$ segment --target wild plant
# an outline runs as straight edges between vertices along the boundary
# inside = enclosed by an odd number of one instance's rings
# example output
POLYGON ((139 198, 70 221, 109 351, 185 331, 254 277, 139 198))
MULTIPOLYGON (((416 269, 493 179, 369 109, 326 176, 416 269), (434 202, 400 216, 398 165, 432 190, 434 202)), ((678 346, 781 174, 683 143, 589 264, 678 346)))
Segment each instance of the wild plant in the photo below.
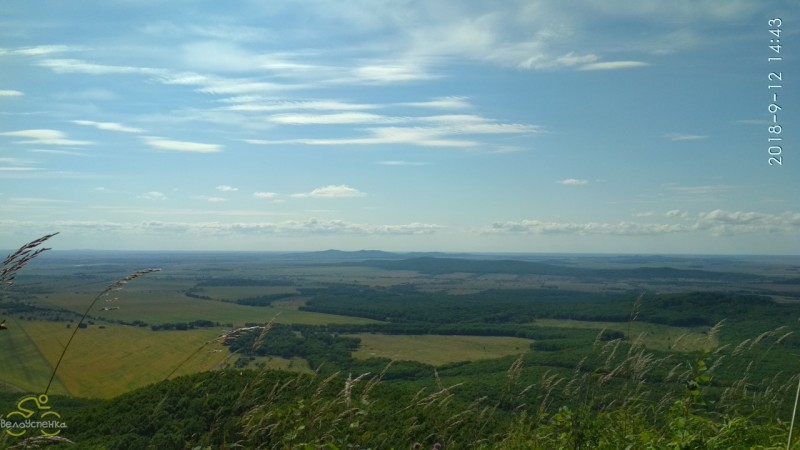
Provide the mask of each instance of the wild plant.
POLYGON ((796 417, 798 402, 800 399, 800 375, 798 379, 797 389, 795 395, 794 403, 793 405, 789 431, 788 434, 787 446, 787 450, 789 450, 791 445, 794 425, 796 417))
POLYGON ((50 250, 50 248, 38 247, 51 238, 59 233, 54 233, 45 235, 24 245, 14 252, 8 255, 4 260, 0 269, 0 286, 6 288, 11 287, 14 283, 17 272, 31 261, 44 252, 50 250))

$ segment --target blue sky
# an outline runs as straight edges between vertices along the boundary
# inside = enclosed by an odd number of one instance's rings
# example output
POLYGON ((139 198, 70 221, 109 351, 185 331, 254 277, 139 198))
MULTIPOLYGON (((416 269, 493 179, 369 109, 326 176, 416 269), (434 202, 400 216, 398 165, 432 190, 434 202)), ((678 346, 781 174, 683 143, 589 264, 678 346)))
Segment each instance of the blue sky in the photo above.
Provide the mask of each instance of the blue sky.
POLYGON ((800 100, 797 90, 800 19, 796 1, 706 0, 454 1, 169 1, 8 2, 0 19, 0 248, 14 248, 43 234, 59 230, 55 248, 214 250, 268 250, 377 249, 408 251, 798 254, 800 250, 800 152, 797 135, 800 100), (781 17, 781 54, 770 51, 768 18, 781 17), (768 137, 781 137, 783 166, 768 165, 768 137), (773 92, 778 94, 780 135, 768 133, 773 92), (770 71, 782 72, 784 87, 767 89, 770 71))

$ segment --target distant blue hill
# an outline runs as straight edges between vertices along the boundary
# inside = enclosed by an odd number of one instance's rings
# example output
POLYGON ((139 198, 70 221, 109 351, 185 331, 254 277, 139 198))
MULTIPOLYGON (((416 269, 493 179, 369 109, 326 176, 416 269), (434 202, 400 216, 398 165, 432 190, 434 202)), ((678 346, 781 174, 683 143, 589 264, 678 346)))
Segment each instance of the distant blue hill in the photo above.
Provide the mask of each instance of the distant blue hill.
POLYGON ((428 257, 440 257, 451 256, 468 257, 468 254, 455 254, 436 252, 421 252, 399 253, 376 250, 369 250, 347 251, 332 249, 327 250, 307 252, 287 253, 280 255, 281 259, 295 260, 305 262, 326 262, 349 261, 386 260, 402 260, 411 258, 428 257))
POLYGON ((416 257, 418 258, 371 260, 348 264, 366 266, 391 270, 407 270, 430 274, 465 273, 490 274, 528 274, 588 278, 605 278, 669 279, 726 280, 761 279, 761 277, 739 273, 690 269, 679 269, 668 267, 638 267, 627 269, 599 269, 557 265, 548 263, 514 260, 492 259, 488 260, 428 257, 416 257))

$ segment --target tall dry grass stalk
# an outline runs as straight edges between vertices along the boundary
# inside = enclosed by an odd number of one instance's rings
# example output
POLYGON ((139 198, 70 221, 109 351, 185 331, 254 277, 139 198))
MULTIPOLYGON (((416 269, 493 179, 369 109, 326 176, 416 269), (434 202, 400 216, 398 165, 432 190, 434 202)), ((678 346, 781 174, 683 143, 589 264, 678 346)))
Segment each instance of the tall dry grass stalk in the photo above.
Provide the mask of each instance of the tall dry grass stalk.
POLYGON ((793 431, 796 415, 798 403, 798 400, 800 400, 800 377, 798 377, 798 382, 792 413, 788 435, 787 446, 787 450, 789 450, 791 445, 793 431))
POLYGON ((7 288, 14 284, 16 273, 29 262, 44 252, 50 250, 50 248, 36 248, 48 240, 59 233, 53 233, 41 237, 30 242, 24 245, 14 252, 8 255, 4 260, 0 269, 0 286, 7 288))
POLYGON ((644 292, 638 296, 633 305, 631 311, 629 318, 627 332, 627 336, 631 336, 631 326, 633 322, 637 320, 643 302, 644 296, 644 292))
POLYGON ((55 365, 50 378, 44 391, 44 395, 48 393, 56 374, 71 343, 89 313, 99 300, 111 292, 121 290, 127 283, 147 274, 160 271, 162 269, 153 268, 149 268, 137 271, 125 277, 114 282, 96 296, 86 309, 78 323, 74 328, 55 365))
POLYGON ((43 446, 63 444, 75 444, 75 442, 60 436, 32 436, 8 448, 8 450, 25 449, 37 449, 43 446))

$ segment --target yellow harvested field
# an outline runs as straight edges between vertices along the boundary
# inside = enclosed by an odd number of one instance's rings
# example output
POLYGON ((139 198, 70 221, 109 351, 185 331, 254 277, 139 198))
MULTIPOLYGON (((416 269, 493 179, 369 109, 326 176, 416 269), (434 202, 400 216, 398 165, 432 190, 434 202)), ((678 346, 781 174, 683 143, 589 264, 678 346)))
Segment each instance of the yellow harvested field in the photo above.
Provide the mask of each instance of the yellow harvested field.
POLYGON ((497 358, 527 352, 533 340, 509 337, 481 336, 405 335, 388 335, 363 333, 348 335, 362 339, 359 350, 353 354, 354 358, 361 359, 367 359, 373 357, 381 357, 396 360, 408 360, 421 362, 437 366, 454 362, 497 358))
MULTIPOLYGON (((36 344, 28 332, 27 327, 31 322, 17 320, 11 316, 5 316, 7 328, 0 333, 0 346, 3 350, 0 354, 0 389, 5 391, 26 392, 40 392, 44 390, 52 372, 52 367, 41 355, 36 344)), ((56 379, 51 391, 55 393, 65 393, 64 389, 56 379)))
MULTIPOLYGON (((115 325, 110 325, 105 328, 94 326, 79 330, 71 344, 57 372, 57 377, 64 389, 51 389, 51 393, 67 393, 74 396, 108 398, 148 384, 164 380, 171 372, 180 366, 174 376, 212 369, 223 363, 231 354, 214 339, 221 334, 219 330, 164 331, 154 332, 149 329, 115 325)), ((40 354, 49 367, 54 367, 63 348, 73 330, 66 328, 64 323, 46 322, 21 322, 40 354)), ((51 372, 37 370, 35 375, 41 379, 38 385, 45 387, 51 372)))

